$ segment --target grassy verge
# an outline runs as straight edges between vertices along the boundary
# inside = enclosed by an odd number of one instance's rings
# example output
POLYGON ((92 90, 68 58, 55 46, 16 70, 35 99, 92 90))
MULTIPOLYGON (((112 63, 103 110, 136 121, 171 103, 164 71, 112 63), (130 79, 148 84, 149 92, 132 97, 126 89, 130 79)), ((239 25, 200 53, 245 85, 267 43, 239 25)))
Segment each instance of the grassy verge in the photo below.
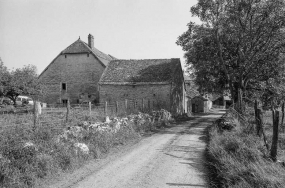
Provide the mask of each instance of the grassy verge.
MULTIPOLYGON (((281 188, 285 187, 285 167, 278 163, 274 163, 269 159, 267 151, 262 140, 253 133, 249 133, 244 130, 245 129, 237 124, 234 129, 228 130, 221 130, 221 125, 216 122, 209 130, 209 142, 207 148, 207 152, 211 174, 211 187, 220 187, 243 188, 255 187, 262 188, 281 188)), ((282 133, 280 136, 279 151, 278 155, 279 159, 284 159, 285 143, 285 137, 282 133)), ((272 126, 271 126, 269 120, 266 128, 266 133, 270 142, 271 138, 272 126)))
POLYGON ((1 116, 0 123, 0 187, 18 188, 32 187, 36 187, 42 183, 45 179, 58 176, 62 173, 71 171, 79 167, 87 161, 107 155, 111 148, 119 145, 123 145, 136 139, 139 139, 141 135, 153 129, 158 128, 162 124, 153 124, 149 115, 145 114, 130 115, 124 118, 118 118, 106 123, 102 123, 102 117, 95 115, 91 117, 82 113, 77 113, 71 114, 71 118, 67 124, 65 122, 65 114, 60 113, 56 114, 45 114, 40 117, 40 125, 35 128, 33 126, 33 118, 32 114, 17 115, 15 114, 6 114, 1 116))

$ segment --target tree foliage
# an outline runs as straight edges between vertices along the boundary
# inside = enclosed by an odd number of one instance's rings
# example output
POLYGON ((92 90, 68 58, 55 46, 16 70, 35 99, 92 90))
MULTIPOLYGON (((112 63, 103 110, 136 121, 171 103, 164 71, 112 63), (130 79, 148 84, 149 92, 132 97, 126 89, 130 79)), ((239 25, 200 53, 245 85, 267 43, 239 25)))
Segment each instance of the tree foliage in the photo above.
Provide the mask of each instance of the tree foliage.
POLYGON ((31 97, 34 98, 42 94, 43 88, 43 86, 39 83, 37 75, 37 70, 35 66, 33 65, 29 65, 25 66, 22 68, 18 68, 14 70, 10 71, 7 68, 1 60, 0 65, 0 97, 4 96, 10 98, 16 104, 16 100, 19 95, 26 95, 31 97))
POLYGON ((285 44, 285 14, 284 7, 285 4, 283 0, 198 0, 198 3, 191 8, 192 15, 200 18, 202 24, 198 24, 191 22, 188 25, 188 30, 178 38, 177 43, 186 51, 185 56, 190 70, 196 79, 196 82, 202 90, 214 92, 220 92, 228 88, 230 89, 232 97, 236 102, 241 100, 246 97, 251 96, 257 91, 269 91, 278 94, 272 88, 276 89, 276 85, 282 86, 284 67, 283 55, 285 44))
POLYGON ((0 98, 1 98, 6 95, 6 90, 4 90, 5 88, 4 86, 8 85, 7 84, 9 73, 7 68, 4 64, 4 63, 1 59, 0 57, 0 98))

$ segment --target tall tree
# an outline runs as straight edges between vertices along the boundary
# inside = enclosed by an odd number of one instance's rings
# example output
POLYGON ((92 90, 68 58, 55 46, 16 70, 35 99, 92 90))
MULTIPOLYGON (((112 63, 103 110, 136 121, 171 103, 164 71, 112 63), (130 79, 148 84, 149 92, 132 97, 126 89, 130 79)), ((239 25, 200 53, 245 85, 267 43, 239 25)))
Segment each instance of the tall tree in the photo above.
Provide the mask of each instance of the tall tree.
POLYGON ((6 97, 10 98, 16 104, 16 100, 19 95, 27 95, 33 97, 40 95, 42 91, 42 86, 38 81, 37 74, 37 70, 35 66, 33 65, 28 65, 21 68, 19 68, 10 72, 8 76, 7 83, 5 87, 4 86, 6 93, 6 97))
POLYGON ((247 93, 253 90, 260 90, 260 83, 265 83, 269 80, 278 77, 284 69, 283 63, 278 60, 284 51, 285 43, 285 14, 284 10, 285 4, 283 0, 198 0, 197 4, 191 8, 192 15, 200 18, 202 24, 196 24, 191 21, 188 25, 188 30, 178 38, 177 44, 182 46, 186 54, 187 64, 191 66, 198 85, 206 90, 223 90, 228 86, 231 92, 232 97, 241 107, 243 99, 247 93), (206 83, 214 83, 212 84, 204 84, 206 83))
POLYGON ((2 102, 3 98, 6 94, 5 86, 7 85, 7 84, 9 73, 7 68, 4 64, 4 63, 0 57, 0 105, 2 102))

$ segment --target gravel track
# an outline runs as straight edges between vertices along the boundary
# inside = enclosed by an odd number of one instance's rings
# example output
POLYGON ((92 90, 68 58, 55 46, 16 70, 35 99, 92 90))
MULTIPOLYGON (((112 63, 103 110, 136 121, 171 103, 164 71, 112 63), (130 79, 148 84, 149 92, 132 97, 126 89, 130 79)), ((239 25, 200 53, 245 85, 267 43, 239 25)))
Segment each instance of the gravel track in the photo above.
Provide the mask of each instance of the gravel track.
MULTIPOLYGON (((151 136, 143 139, 138 143, 134 145, 128 150, 107 158, 97 165, 96 169, 91 172, 81 179, 71 183, 67 186, 62 185, 57 187, 84 188, 162 188, 177 187, 184 188, 195 187, 207 187, 207 179, 206 170, 204 166, 204 155, 206 143, 205 128, 213 122, 217 118, 221 116, 223 112, 218 111, 209 114, 195 117, 192 120, 174 125, 151 136)), ((74 178, 77 176, 73 174, 74 178)))

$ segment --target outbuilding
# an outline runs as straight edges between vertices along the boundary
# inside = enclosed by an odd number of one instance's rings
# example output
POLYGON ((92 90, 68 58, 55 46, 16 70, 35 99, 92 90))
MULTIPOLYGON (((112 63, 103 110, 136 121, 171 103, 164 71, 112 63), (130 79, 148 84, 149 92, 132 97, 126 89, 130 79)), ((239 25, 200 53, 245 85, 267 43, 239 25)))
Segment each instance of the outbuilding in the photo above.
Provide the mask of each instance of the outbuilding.
POLYGON ((99 82, 100 103, 106 102, 111 103, 118 101, 130 100, 137 101, 137 105, 142 105, 147 107, 154 106, 159 106, 159 108, 163 108, 169 111, 174 115, 182 114, 186 112, 185 87, 184 78, 180 60, 179 58, 171 59, 154 59, 132 60, 114 60, 109 63, 106 69, 105 69, 99 82))
POLYGON ((208 104, 208 99, 207 99, 202 96, 196 96, 192 98, 191 101, 191 105, 192 111, 193 113, 197 113, 201 112, 203 113, 208 112, 209 109, 208 104))

